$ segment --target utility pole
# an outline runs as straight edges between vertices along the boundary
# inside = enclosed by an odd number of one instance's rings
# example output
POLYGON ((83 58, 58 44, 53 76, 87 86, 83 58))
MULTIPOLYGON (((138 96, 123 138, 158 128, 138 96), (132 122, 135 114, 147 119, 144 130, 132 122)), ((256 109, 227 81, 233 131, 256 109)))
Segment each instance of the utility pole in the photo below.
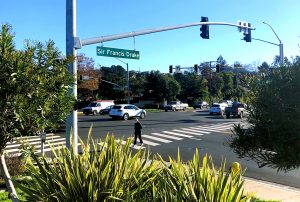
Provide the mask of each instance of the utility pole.
MULTIPOLYGON (((70 91, 67 93, 75 95, 74 96, 77 103, 77 57, 76 59, 77 53, 74 43, 74 39, 76 36, 76 0, 66 0, 66 54, 67 56, 71 56, 75 59, 74 60, 68 67, 68 71, 72 74, 74 78, 74 82, 71 87, 70 91)), ((78 108, 74 107, 72 114, 68 115, 66 122, 66 145, 69 149, 70 147, 70 137, 72 131, 72 136, 74 153, 78 155, 78 124, 77 109, 78 108)), ((77 104, 74 105, 77 106, 77 104)))
POLYGON ((271 25, 265 22, 262 23, 265 24, 270 27, 273 32, 277 38, 279 42, 280 43, 275 45, 279 46, 279 53, 280 61, 280 65, 283 65, 284 61, 283 50, 283 46, 282 42, 279 38, 275 31, 274 30, 271 25))

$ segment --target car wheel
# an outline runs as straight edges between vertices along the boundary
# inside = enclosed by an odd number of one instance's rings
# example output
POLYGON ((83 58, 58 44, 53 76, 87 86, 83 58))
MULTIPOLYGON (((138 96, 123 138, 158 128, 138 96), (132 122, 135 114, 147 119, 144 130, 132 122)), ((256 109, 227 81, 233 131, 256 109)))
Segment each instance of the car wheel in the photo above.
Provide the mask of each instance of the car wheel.
POLYGON ((124 120, 128 120, 129 118, 129 116, 126 112, 123 117, 124 120))
POLYGON ((87 113, 83 113, 87 116, 90 114, 87 113))
POLYGON ((165 109, 165 113, 166 112, 169 110, 165 109))
POLYGON ((226 114, 226 118, 229 119, 230 117, 230 115, 228 114, 226 114))
POLYGON ((93 111, 93 115, 96 115, 97 113, 97 111, 93 111))
POLYGON ((172 108, 172 111, 176 111, 176 108, 172 108))
POLYGON ((211 112, 208 114, 212 115, 214 113, 211 112))
POLYGON ((145 118, 145 113, 141 113, 140 118, 143 119, 145 118))
POLYGON ((184 111, 187 109, 184 107, 183 110, 184 111))

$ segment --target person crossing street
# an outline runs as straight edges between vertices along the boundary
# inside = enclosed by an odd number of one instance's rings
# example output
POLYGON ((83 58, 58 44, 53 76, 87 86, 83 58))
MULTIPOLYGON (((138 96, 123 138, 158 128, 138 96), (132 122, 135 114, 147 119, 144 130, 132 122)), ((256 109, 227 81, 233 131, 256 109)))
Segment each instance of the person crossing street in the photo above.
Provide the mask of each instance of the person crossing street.
POLYGON ((143 143, 142 138, 142 126, 138 119, 136 119, 134 126, 135 133, 134 142, 134 146, 136 143, 138 137, 139 139, 139 140, 142 146, 143 143))

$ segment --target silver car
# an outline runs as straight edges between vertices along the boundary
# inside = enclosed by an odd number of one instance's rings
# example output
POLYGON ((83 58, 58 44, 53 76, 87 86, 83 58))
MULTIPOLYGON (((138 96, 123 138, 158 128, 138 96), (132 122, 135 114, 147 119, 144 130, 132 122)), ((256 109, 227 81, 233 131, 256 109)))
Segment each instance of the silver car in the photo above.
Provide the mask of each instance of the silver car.
POLYGON ((114 105, 111 109, 109 113, 109 116, 113 118, 112 119, 120 118, 126 120, 127 120, 132 117, 138 117, 142 119, 144 119, 146 115, 146 111, 135 106, 136 105, 126 104, 120 104, 118 105, 114 105))
POLYGON ((219 114, 223 115, 225 111, 225 107, 226 107, 229 105, 225 103, 214 103, 211 107, 209 113, 209 114, 213 115, 211 114, 219 114))

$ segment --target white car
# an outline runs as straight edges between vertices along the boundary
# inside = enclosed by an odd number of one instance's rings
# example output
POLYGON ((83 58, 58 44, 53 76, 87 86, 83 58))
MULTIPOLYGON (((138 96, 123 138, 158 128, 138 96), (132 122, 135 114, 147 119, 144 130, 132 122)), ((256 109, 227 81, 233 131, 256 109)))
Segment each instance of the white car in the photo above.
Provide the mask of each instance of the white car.
POLYGON ((121 118, 125 120, 127 120, 132 117, 138 117, 142 119, 144 119, 146 115, 146 111, 135 106, 136 105, 126 104, 120 104, 118 105, 114 105, 111 109, 109 113, 109 116, 113 118, 111 119, 121 118))
POLYGON ((210 107, 209 114, 213 115, 211 114, 219 114, 223 115, 225 111, 225 107, 228 107, 228 104, 224 103, 212 103, 214 104, 210 107))

